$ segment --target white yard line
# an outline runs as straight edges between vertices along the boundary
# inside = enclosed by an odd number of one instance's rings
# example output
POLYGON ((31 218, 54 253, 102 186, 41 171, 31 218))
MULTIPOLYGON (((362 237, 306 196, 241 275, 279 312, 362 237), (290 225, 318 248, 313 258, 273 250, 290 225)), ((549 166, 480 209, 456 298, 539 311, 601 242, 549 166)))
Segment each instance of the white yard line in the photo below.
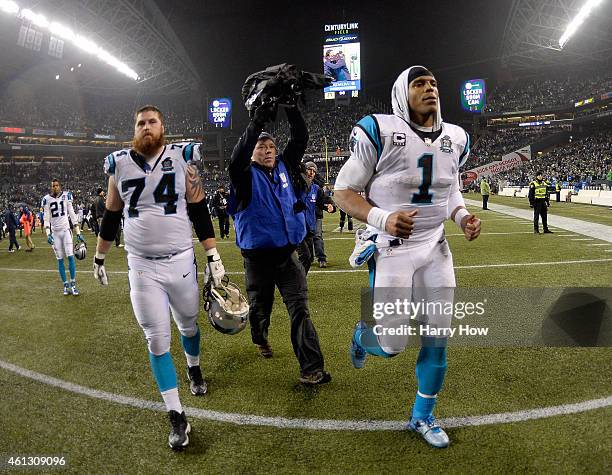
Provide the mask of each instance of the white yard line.
MULTIPOLYGON (((191 417, 238 425, 246 425, 272 427, 282 429, 330 430, 341 431, 405 431, 406 421, 317 419, 293 418, 236 413, 188 407, 184 407, 186 414, 191 417)), ((441 418, 438 423, 447 428, 456 428, 518 422, 584 412, 612 406, 612 396, 561 405, 510 412, 462 417, 441 418)), ((166 412, 165 406, 161 403, 107 392, 86 387, 26 369, 0 359, 0 368, 26 378, 79 395, 137 408, 166 412)))
MULTIPOLYGON (((454 269, 465 270, 473 269, 490 268, 520 267, 541 266, 579 264, 603 263, 612 261, 612 258, 603 258, 599 259, 572 260, 560 261, 534 262, 512 263, 489 264, 454 266, 454 269)), ((348 273, 365 273, 368 269, 328 269, 326 270, 311 270, 308 275, 348 273)), ((0 271, 8 272, 53 273, 59 272, 55 269, 27 269, 0 267, 0 271)), ((244 271, 229 271, 227 275, 244 275, 244 271)), ((107 274, 127 274, 127 271, 107 271, 107 274)), ((84 274, 91 274, 93 271, 77 271, 77 273, 84 274)), ((204 275, 204 272, 199 272, 199 275, 204 275)))

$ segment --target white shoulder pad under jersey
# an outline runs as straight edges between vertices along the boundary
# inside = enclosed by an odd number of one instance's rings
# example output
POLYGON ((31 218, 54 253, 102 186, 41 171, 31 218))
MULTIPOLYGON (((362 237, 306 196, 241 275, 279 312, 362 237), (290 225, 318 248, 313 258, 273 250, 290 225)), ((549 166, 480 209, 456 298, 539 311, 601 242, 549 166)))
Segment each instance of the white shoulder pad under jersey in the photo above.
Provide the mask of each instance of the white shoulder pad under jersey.
POLYGON ((351 188, 357 191, 365 190, 368 201, 372 204, 388 211, 417 210, 414 232, 409 241, 416 242, 427 240, 441 231, 443 222, 447 217, 448 200, 452 183, 458 179, 458 171, 469 155, 469 137, 463 129, 452 124, 442 123, 441 133, 434 142, 425 141, 399 116, 374 114, 364 117, 352 131, 350 141, 351 156, 340 172, 337 189, 351 188))
POLYGON ((124 205, 124 232, 126 249, 128 253, 145 257, 159 257, 173 254, 193 247, 191 223, 187 215, 186 190, 186 172, 189 165, 200 160, 199 143, 182 142, 167 145, 156 159, 148 163, 132 149, 121 150, 113 153, 106 157, 104 167, 106 174, 112 175, 124 205))

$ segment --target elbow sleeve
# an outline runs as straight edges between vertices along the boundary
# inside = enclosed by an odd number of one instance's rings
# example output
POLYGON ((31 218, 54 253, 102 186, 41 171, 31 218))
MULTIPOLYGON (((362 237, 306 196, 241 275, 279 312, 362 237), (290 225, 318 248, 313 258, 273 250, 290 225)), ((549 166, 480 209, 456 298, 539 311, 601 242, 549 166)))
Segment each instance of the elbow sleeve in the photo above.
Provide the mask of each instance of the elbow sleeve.
POLYGON ((105 210, 101 222, 99 234, 102 239, 106 241, 113 241, 115 238, 121 222, 122 211, 113 211, 105 210))
POLYGON ((202 199, 200 202, 187 204, 187 210, 190 221, 192 222, 197 236, 200 241, 215 237, 213 225, 206 203, 206 199, 202 199))

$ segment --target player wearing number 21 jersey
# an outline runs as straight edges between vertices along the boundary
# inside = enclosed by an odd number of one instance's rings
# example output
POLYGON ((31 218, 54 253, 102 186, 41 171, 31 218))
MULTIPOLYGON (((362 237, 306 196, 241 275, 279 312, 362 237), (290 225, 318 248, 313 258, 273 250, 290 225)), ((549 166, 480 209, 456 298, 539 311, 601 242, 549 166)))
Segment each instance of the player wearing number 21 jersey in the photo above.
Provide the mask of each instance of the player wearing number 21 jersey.
MULTIPOLYGON (((368 261, 374 302, 393 303, 397 298, 435 304, 429 306, 427 312, 416 316, 420 325, 421 349, 416 363, 417 391, 408 428, 418 433, 432 446, 441 448, 449 445, 448 436, 436 422, 433 413, 438 393, 442 387, 446 370, 446 339, 450 325, 450 316, 435 310, 452 303, 455 280, 452 257, 444 235, 444 220, 451 218, 460 227, 469 241, 475 239, 480 231, 480 222, 466 210, 459 188, 459 168, 469 155, 469 137, 461 127, 442 122, 436 81, 432 73, 422 66, 413 66, 400 74, 392 89, 393 115, 374 114, 363 118, 352 131, 350 141, 351 156, 340 171, 335 186, 335 201, 349 214, 368 223, 368 228, 359 238, 350 262, 356 265, 368 261)), ((399 354, 407 345, 409 334, 399 331, 410 323, 410 315, 391 312, 375 316, 374 326, 362 321, 357 324, 350 347, 350 357, 356 369, 363 367, 367 354, 388 358, 399 354)))
POLYGON ((94 276, 102 285, 109 285, 104 262, 123 217, 125 248, 127 252, 130 298, 135 316, 146 337, 151 368, 169 415, 172 428, 168 440, 170 447, 177 450, 188 446, 190 428, 179 398, 176 370, 169 351, 171 338, 170 312, 178 328, 187 363, 187 372, 192 395, 203 396, 208 391, 200 367, 200 331, 197 324, 199 309, 199 293, 192 235, 192 225, 207 254, 206 279, 212 278, 218 286, 225 272, 216 248, 213 226, 206 204, 206 198, 196 164, 200 159, 200 144, 186 142, 165 145, 162 113, 155 106, 146 106, 136 111, 133 148, 117 151, 105 158, 104 169, 109 178, 106 208, 102 219, 94 263, 94 276))
POLYGON ((52 247, 57 260, 60 277, 63 283, 63 295, 79 295, 76 285, 76 266, 72 233, 70 226, 71 221, 79 241, 84 242, 76 215, 73 208, 73 200, 72 193, 68 191, 62 191, 60 181, 54 178, 51 183, 51 192, 44 197, 41 204, 44 214, 44 228, 47 235, 47 241, 52 247), (70 279, 70 285, 68 282, 65 269, 64 258, 68 259, 70 279))

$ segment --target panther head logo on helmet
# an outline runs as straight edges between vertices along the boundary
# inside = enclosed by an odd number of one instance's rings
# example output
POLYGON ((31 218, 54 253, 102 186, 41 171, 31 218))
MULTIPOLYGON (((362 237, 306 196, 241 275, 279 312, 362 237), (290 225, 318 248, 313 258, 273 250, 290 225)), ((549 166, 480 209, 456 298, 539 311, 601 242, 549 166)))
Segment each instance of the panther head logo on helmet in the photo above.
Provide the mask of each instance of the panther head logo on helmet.
POLYGON ((76 259, 81 260, 85 259, 87 251, 87 247, 85 243, 83 242, 78 242, 74 247, 74 254, 76 258, 76 259))

